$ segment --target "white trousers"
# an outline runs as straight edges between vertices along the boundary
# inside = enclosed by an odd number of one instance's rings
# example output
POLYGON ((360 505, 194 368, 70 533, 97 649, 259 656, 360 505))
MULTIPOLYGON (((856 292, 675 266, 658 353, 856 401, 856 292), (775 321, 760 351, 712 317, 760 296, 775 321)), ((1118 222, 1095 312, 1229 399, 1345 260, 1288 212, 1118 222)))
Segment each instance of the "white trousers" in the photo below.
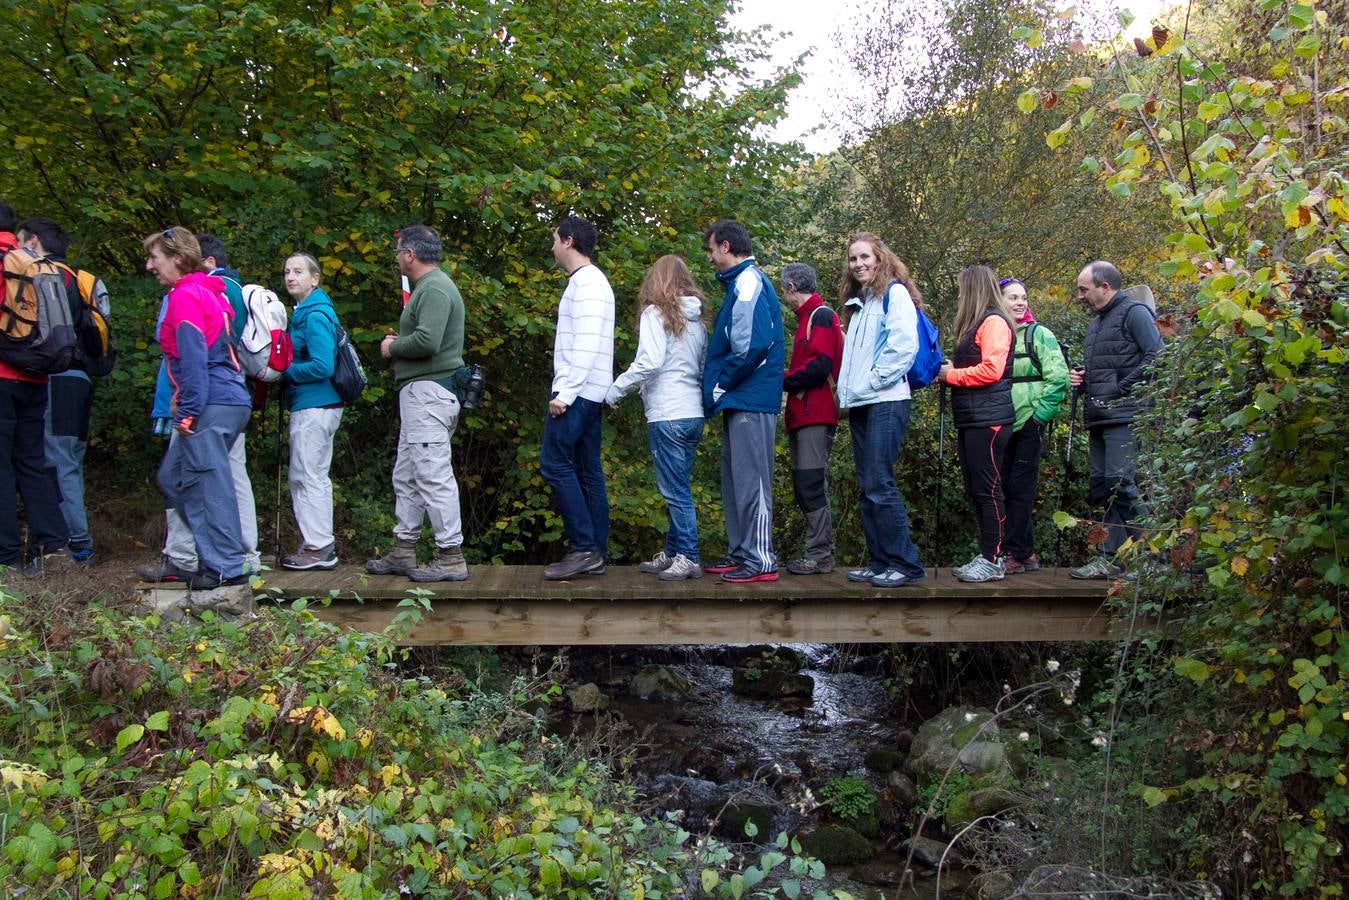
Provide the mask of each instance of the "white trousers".
POLYGON ((400 433, 392 480, 395 499, 396 538, 415 542, 419 539, 424 519, 429 518, 437 548, 459 547, 463 542, 459 494, 451 459, 451 440, 460 412, 459 402, 452 392, 432 381, 412 381, 400 390, 400 433))
POLYGON ((314 408, 295 411, 290 414, 290 450, 288 482, 295 519, 305 548, 324 549, 334 543, 333 520, 333 491, 329 472, 332 458, 334 438, 342 417, 343 408, 314 408))
MULTIPOLYGON (((244 551, 244 568, 246 573, 261 571, 260 555, 257 546, 257 524, 255 503, 247 467, 245 433, 240 433, 229 451, 231 473, 239 512, 244 551)), ((199 566, 196 544, 190 528, 178 510, 166 509, 167 532, 163 552, 177 567, 186 571, 195 571, 199 566)), ((171 444, 178 439, 177 431, 172 431, 170 437, 171 444)))

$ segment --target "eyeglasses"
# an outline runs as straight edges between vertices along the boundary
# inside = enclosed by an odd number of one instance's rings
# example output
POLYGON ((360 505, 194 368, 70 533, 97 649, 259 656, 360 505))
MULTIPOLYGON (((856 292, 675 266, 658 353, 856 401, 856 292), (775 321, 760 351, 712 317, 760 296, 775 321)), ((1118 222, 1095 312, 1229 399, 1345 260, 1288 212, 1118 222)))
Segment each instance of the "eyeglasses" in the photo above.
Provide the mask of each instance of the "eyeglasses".
POLYGON ((412 252, 407 248, 403 248, 401 247, 396 249, 395 254, 395 260, 405 252, 412 252))

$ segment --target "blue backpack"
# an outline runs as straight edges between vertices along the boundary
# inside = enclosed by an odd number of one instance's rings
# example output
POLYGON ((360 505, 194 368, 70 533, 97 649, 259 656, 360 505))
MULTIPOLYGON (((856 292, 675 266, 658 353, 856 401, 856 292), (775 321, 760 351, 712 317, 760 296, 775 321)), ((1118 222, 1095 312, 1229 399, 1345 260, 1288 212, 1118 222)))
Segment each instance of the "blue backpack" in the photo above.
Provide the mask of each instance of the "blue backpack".
MULTIPOLYGON (((915 359, 906 377, 911 390, 916 390, 927 386, 934 382, 944 360, 940 347, 938 330, 928 317, 923 309, 915 304, 917 314, 918 348, 915 359)), ((902 282, 892 281, 887 285, 883 298, 883 316, 888 314, 889 291, 892 286, 902 282)))

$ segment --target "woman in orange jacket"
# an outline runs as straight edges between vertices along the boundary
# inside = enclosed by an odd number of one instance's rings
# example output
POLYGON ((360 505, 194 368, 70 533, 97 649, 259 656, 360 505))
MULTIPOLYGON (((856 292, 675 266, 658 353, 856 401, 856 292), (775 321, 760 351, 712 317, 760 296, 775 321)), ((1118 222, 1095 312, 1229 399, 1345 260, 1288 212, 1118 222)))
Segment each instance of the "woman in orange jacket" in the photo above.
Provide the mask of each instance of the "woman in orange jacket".
POLYGON ((952 388, 952 413, 958 432, 957 446, 964 481, 978 520, 980 553, 971 562, 954 570, 958 579, 972 583, 1004 579, 1003 546, 1006 511, 1001 462, 1013 431, 1015 415, 1012 399, 1012 348, 1016 329, 1003 301, 993 271, 979 264, 961 271, 954 331, 958 337, 952 358, 944 363, 938 377, 952 388))

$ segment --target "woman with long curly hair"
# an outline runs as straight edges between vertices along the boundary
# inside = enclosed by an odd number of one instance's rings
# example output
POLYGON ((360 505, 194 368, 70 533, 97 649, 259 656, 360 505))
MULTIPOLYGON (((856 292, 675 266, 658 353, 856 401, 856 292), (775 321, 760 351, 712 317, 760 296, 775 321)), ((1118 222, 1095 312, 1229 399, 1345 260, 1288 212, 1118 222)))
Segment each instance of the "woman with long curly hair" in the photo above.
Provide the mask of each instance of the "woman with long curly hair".
POLYGON ((691 468, 704 429, 701 378, 708 333, 701 319, 702 294, 683 259, 676 255, 665 255, 652 265, 641 287, 638 321, 638 346, 634 362, 611 386, 605 400, 611 407, 636 388, 641 391, 658 487, 668 506, 669 525, 664 548, 651 559, 640 564, 638 570, 671 581, 701 577, 697 522, 690 489, 691 468))
POLYGON ((839 292, 847 327, 838 384, 839 407, 848 411, 863 528, 869 556, 866 566, 847 572, 847 580, 887 588, 901 587, 921 580, 926 576, 910 534, 907 510, 895 482, 894 471, 910 416, 911 390, 906 377, 916 358, 919 346, 917 311, 923 302, 905 264, 872 232, 858 232, 847 242, 839 292))
POLYGON ((1012 398, 1012 349, 1016 328, 1005 306, 994 273, 987 266, 975 265, 961 271, 954 329, 956 344, 952 359, 944 361, 938 377, 951 387, 952 414, 958 433, 957 448, 966 489, 976 513, 980 552, 968 563, 953 570, 960 581, 979 582, 1004 579, 1004 528, 1007 514, 1003 481, 1003 460, 1014 429, 1015 413, 1012 398))

